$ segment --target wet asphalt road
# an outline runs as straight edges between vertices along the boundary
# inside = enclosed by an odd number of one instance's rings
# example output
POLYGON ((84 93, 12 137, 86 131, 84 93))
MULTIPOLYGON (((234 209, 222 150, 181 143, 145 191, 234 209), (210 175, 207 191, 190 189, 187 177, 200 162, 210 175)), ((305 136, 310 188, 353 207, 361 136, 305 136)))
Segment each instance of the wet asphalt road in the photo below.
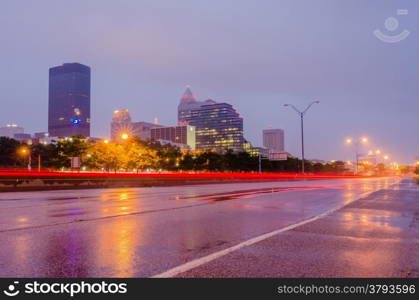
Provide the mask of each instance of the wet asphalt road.
POLYGON ((419 189, 410 179, 382 178, 378 179, 353 179, 202 185, 146 188, 129 188, 7 193, 0 194, 0 277, 151 277, 178 268, 171 276, 186 277, 263 277, 378 276, 419 276, 419 189), (236 245, 336 209, 341 206, 345 207, 325 216, 228 253, 208 262, 204 262, 209 255, 219 254, 236 245), (181 268, 190 261, 198 262, 194 268, 181 268))

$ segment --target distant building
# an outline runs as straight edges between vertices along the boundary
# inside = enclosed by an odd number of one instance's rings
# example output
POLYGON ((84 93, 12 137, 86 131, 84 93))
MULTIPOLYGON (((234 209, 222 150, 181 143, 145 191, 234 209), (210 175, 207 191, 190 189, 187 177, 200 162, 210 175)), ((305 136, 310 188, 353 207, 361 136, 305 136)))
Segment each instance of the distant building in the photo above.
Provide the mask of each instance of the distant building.
POLYGON ((244 138, 243 135, 243 120, 233 107, 232 105, 225 103, 215 103, 207 105, 203 105, 198 109, 191 110, 190 116, 186 118, 187 125, 188 124, 196 127, 196 150, 213 150, 221 152, 228 150, 232 150, 236 152, 243 151, 244 138))
POLYGON ((14 138, 15 133, 16 134, 20 134, 24 133, 24 128, 19 126, 15 124, 7 124, 6 126, 0 127, 0 137, 5 137, 14 138))
POLYGON ((269 150, 273 150, 284 151, 284 130, 280 129, 265 129, 267 130, 263 130, 263 146, 269 150))
POLYGON ((165 140, 161 140, 155 140, 158 142, 162 145, 168 145, 176 147, 180 150, 182 151, 185 150, 192 150, 189 145, 185 144, 178 143, 171 141, 165 140))
POLYGON ((89 67, 78 63, 66 63, 60 66, 53 67, 49 69, 49 95, 48 118, 48 131, 51 136, 66 137, 75 135, 90 136, 90 78, 91 72, 89 67))
POLYGON ((185 91, 180 100, 180 102, 178 106, 178 123, 181 124, 185 124, 185 123, 191 116, 191 111, 195 109, 199 109, 202 105, 211 104, 215 103, 216 102, 210 99, 209 99, 205 101, 197 101, 196 97, 192 92, 188 86, 185 91))
POLYGON ((48 136, 44 136, 46 137, 36 138, 38 141, 38 143, 46 145, 49 144, 57 142, 60 139, 48 136))
POLYGON ((247 152, 252 156, 259 156, 259 155, 264 158, 268 158, 269 156, 269 149, 261 147, 251 147, 247 152))
POLYGON ((249 141, 245 139, 244 138, 243 147, 243 151, 248 152, 250 152, 253 147, 250 141, 249 141))
POLYGON ((128 109, 122 109, 114 111, 111 123, 111 140, 116 141, 120 141, 121 137, 125 134, 131 137, 137 137, 145 141, 151 139, 151 128, 162 127, 162 126, 155 123, 143 122, 132 122, 132 120, 128 109))
POLYGON ((154 128, 164 127, 161 125, 157 125, 159 124, 146 122, 140 121, 142 122, 137 122, 133 123, 134 130, 135 134, 134 135, 144 141, 150 140, 151 138, 151 130, 154 128))
MULTIPOLYGON (((179 126, 160 127, 150 128, 151 136, 151 140, 156 141, 163 140, 163 143, 171 142, 176 144, 183 145, 187 145, 190 150, 195 150, 196 141, 195 128, 194 126, 186 125, 177 125, 179 126)), ((186 148, 181 146, 180 148, 186 148)))
POLYGON ((233 107, 233 106, 227 103, 218 103, 211 99, 199 102, 188 87, 182 96, 178 108, 178 120, 179 124, 185 124, 195 126, 196 130, 196 150, 213 150, 222 152, 230 149, 234 151, 243 151, 243 147, 245 142, 243 135, 243 120, 233 107))
POLYGON ((20 141, 24 141, 29 140, 32 138, 31 134, 23 133, 17 133, 13 135, 13 139, 20 141))
POLYGON ((50 136, 48 132, 36 132, 38 133, 34 133, 34 138, 40 139, 44 138, 48 138, 50 136))
POLYGON ((121 138, 122 134, 128 134, 129 136, 133 136, 134 134, 134 128, 133 126, 131 117, 129 112, 128 109, 120 109, 114 111, 110 127, 111 133, 111 140, 113 141, 117 141, 121 138))

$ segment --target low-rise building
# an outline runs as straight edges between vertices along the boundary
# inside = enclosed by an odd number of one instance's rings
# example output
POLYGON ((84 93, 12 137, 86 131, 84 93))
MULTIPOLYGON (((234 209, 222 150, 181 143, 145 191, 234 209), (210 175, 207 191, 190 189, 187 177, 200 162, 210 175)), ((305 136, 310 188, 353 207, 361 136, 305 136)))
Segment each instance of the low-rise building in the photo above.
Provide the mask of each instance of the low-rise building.
POLYGON ((259 156, 259 155, 264 158, 268 158, 269 156, 269 149, 262 147, 250 147, 250 149, 246 150, 251 156, 259 156))
POLYGON ((13 139, 20 141, 30 140, 32 138, 31 134, 23 133, 17 133, 13 135, 13 139))
POLYGON ((14 135, 17 134, 23 134, 24 132, 24 128, 19 126, 16 124, 8 124, 0 128, 0 138, 1 136, 5 137, 14 138, 14 135))
POLYGON ((188 146, 190 150, 195 150, 196 139, 195 132, 195 127, 188 125, 178 125, 176 126, 158 127, 150 128, 150 138, 152 141, 156 141, 160 140, 169 141, 173 143, 182 144, 188 146))

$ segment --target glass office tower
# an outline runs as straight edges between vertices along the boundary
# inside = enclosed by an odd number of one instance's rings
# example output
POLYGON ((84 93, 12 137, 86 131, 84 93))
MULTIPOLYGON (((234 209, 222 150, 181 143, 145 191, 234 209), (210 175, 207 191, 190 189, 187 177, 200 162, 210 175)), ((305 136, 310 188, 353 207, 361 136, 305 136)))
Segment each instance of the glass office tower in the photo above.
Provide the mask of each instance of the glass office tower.
POLYGON ((191 117, 191 111, 194 109, 198 109, 203 105, 212 104, 216 103, 216 102, 210 99, 208 99, 204 101, 197 101, 196 97, 192 92, 189 86, 188 86, 185 91, 181 98, 180 102, 178 106, 178 124, 186 124, 186 120, 191 117))
POLYGON ((78 63, 66 63, 60 66, 53 67, 49 69, 49 95, 48 118, 48 131, 50 136, 57 137, 64 137, 76 135, 80 135, 90 137, 90 74, 91 72, 89 67, 78 63))
POLYGON ((189 115, 184 116, 186 123, 196 127, 196 150, 214 150, 220 152, 224 152, 230 149, 236 152, 243 151, 243 145, 244 141, 243 132, 243 120, 233 107, 232 105, 225 103, 216 103, 211 100, 212 104, 202 105, 200 108, 191 110, 189 115))

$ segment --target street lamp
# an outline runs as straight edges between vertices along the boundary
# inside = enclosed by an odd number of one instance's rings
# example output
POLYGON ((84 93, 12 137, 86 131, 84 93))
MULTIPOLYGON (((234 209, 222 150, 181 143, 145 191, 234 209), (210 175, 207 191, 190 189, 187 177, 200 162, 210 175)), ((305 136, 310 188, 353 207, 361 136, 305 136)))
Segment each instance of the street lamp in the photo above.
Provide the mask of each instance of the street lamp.
POLYGON ((123 140, 127 140, 129 137, 128 133, 123 133, 122 132, 121 137, 123 140))
POLYGON ((25 146, 22 146, 18 151, 20 155, 22 155, 24 157, 28 156, 28 164, 27 166, 29 172, 31 169, 31 162, 32 164, 31 157, 31 152, 29 148, 25 146))
POLYGON ((294 105, 290 104, 284 104, 285 108, 286 107, 290 106, 292 108, 297 112, 300 117, 301 121, 301 144, 302 162, 302 173, 304 174, 304 131, 304 122, 303 120, 304 116, 309 109, 313 104, 318 104, 321 102, 319 101, 313 101, 302 111, 298 110, 294 105))
POLYGON ((355 143, 352 138, 347 138, 346 140, 346 144, 354 144, 355 146, 355 156, 356 163, 354 173, 356 174, 358 173, 359 157, 358 148, 360 143, 367 143, 369 138, 363 137, 360 138, 355 140, 355 143))

